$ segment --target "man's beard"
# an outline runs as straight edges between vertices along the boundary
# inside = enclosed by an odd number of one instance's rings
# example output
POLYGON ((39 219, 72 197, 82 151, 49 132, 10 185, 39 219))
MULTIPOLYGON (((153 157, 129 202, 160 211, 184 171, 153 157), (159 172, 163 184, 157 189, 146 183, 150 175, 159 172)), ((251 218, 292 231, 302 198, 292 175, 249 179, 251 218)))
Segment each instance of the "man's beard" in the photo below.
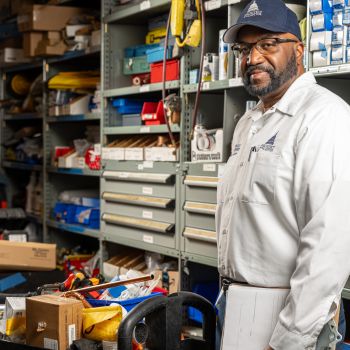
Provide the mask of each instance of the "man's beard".
POLYGON ((297 75, 297 67, 296 56, 294 52, 293 54, 287 63, 284 70, 278 73, 279 72, 274 71, 271 67, 267 67, 263 65, 249 66, 243 77, 243 81, 245 88, 250 95, 255 96, 264 96, 276 90, 285 83, 297 75), (257 87, 253 85, 250 80, 250 73, 255 70, 259 70, 267 73, 270 77, 270 83, 263 87, 257 87))

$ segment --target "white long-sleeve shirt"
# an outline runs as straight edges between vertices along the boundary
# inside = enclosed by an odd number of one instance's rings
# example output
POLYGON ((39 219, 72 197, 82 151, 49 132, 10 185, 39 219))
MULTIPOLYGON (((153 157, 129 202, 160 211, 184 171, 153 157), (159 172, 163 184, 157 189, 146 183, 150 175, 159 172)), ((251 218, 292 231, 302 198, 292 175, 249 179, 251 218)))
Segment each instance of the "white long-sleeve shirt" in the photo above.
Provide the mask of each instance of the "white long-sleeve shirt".
POLYGON ((324 325, 333 317, 342 290, 350 273, 350 107, 339 97, 316 83, 312 73, 305 73, 293 83, 279 102, 263 114, 261 104, 243 116, 238 124, 233 137, 232 152, 218 186, 218 201, 216 217, 218 240, 218 261, 220 274, 253 285, 271 287, 290 287, 291 290, 270 342, 270 346, 276 350, 290 350, 315 349, 317 338, 324 325))

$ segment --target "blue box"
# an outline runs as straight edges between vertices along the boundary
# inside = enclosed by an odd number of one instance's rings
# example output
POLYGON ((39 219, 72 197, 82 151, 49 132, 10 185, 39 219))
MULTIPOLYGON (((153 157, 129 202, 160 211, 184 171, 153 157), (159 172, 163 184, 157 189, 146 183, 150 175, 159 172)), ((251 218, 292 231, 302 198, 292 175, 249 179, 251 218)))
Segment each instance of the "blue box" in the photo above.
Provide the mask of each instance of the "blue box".
POLYGON ((74 217, 74 223, 84 225, 89 227, 90 228, 95 229, 99 229, 100 223, 100 209, 83 206, 76 206, 76 209, 74 217))
POLYGON ((311 16, 311 21, 312 31, 316 32, 321 31, 331 31, 333 28, 332 20, 333 18, 333 14, 331 13, 323 13, 311 16))
MULTIPOLYGON (((147 58, 147 62, 152 63, 162 61, 164 58, 164 47, 158 47, 156 48, 147 50, 146 52, 147 58)), ((172 58, 173 46, 168 46, 167 53, 167 59, 171 59, 172 58)))
POLYGON ((324 13, 326 12, 331 13, 333 9, 333 1, 331 0, 309 0, 309 6, 311 15, 312 14, 317 14, 324 13))
POLYGON ((150 295, 142 297, 127 300, 121 301, 102 300, 88 299, 87 300, 93 307, 106 306, 108 306, 113 303, 117 303, 124 307, 128 312, 132 310, 134 307, 143 301, 153 297, 162 295, 162 293, 158 292, 154 292, 150 294, 150 295))
POLYGON ((117 108, 118 113, 121 114, 140 114, 142 110, 142 108, 144 101, 142 100, 136 100, 124 98, 119 98, 114 100, 113 99, 112 105, 117 108))

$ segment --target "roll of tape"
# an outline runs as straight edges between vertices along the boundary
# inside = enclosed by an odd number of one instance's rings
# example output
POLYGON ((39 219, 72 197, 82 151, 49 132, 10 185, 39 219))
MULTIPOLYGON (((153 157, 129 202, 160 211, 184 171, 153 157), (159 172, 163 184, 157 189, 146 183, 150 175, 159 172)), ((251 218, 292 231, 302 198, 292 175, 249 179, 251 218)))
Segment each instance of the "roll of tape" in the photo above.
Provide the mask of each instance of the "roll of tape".
POLYGON ((313 52, 312 57, 313 68, 314 67, 319 67, 326 66, 330 64, 330 49, 326 49, 328 50, 317 51, 313 52))
POLYGON ((139 77, 134 77, 132 80, 132 84, 136 86, 142 85, 141 84, 141 78, 139 77))
POLYGON ((326 29, 325 28, 325 18, 324 14, 320 14, 312 16, 311 24, 312 22, 312 28, 314 31, 318 31, 326 29))

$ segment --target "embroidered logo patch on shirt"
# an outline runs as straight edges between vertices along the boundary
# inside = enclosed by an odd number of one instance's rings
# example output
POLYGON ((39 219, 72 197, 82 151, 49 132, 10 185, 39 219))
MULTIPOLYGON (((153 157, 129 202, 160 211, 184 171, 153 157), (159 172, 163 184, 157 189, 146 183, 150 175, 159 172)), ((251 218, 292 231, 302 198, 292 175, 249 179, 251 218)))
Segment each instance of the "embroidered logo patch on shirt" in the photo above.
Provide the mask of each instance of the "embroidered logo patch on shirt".
POLYGON ((265 151, 272 152, 274 151, 275 146, 275 142, 278 132, 270 138, 265 144, 260 145, 260 149, 265 151))
POLYGON ((234 147, 232 154, 232 155, 236 155, 239 151, 241 147, 241 144, 236 144, 234 147))

